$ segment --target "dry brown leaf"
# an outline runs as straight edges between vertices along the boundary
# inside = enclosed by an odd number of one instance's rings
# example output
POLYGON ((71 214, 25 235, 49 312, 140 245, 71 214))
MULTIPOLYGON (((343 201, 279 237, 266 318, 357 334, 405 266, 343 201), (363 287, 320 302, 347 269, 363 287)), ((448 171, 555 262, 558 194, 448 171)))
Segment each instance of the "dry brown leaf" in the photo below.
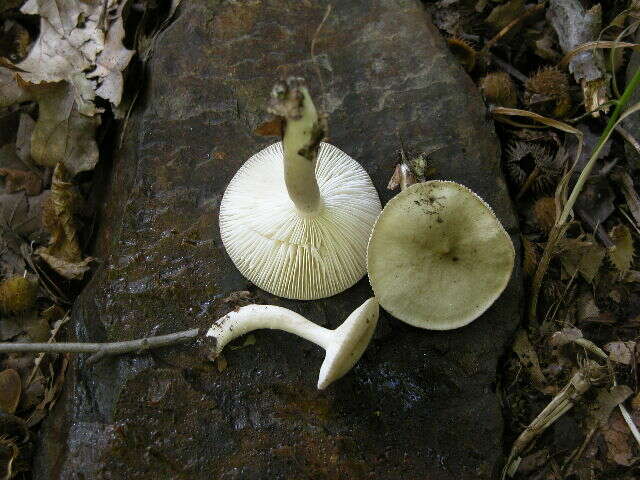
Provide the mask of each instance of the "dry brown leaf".
POLYGON ((608 352, 611 360, 621 364, 630 365, 632 362, 635 353, 636 343, 632 341, 614 341, 616 342, 611 342, 605 345, 604 350, 608 352))
POLYGON ((611 416, 608 423, 602 430, 603 436, 607 446, 607 460, 611 463, 628 467, 635 463, 636 459, 633 453, 633 440, 628 426, 619 411, 615 411, 611 416))
POLYGON ((601 265, 606 254, 606 249, 595 242, 590 242, 573 239, 565 239, 558 244, 562 250, 560 258, 564 271, 567 277, 571 277, 578 271, 588 283, 592 283, 601 265))
POLYGON ((608 250, 609 258, 613 264, 618 270, 622 278, 629 270, 631 266, 634 254, 633 240, 629 228, 625 225, 617 225, 610 231, 610 236, 614 244, 614 247, 608 250))
POLYGON ((84 115, 78 109, 72 86, 67 82, 32 84, 21 81, 23 87, 39 105, 39 115, 31 137, 31 157, 37 163, 44 166, 53 167, 59 163, 63 163, 67 170, 73 175, 83 171, 88 171, 94 168, 98 160, 98 149, 95 140, 95 131, 100 122, 99 118, 84 115))
POLYGON ((539 390, 544 392, 547 388, 547 381, 545 376, 541 369, 537 354, 531 343, 525 330, 521 329, 516 333, 516 337, 512 348, 518 357, 522 365, 528 372, 535 387, 539 390))
POLYGON ((59 162, 54 171, 51 189, 51 194, 43 210, 43 221, 44 227, 50 234, 49 246, 37 248, 36 253, 57 272, 64 277, 70 279, 81 279, 89 269, 90 257, 83 259, 77 234, 77 223, 74 215, 80 210, 82 198, 73 184, 69 181, 64 166, 59 162))
POLYGON ((20 400, 22 388, 21 379, 18 373, 12 369, 7 369, 0 372, 0 412, 12 414, 15 412, 20 400))
POLYGON ((15 170, 17 169, 0 168, 0 176, 5 177, 5 186, 8 192, 12 193, 24 190, 26 194, 31 196, 38 195, 42 190, 42 180, 36 173, 29 171, 15 170))

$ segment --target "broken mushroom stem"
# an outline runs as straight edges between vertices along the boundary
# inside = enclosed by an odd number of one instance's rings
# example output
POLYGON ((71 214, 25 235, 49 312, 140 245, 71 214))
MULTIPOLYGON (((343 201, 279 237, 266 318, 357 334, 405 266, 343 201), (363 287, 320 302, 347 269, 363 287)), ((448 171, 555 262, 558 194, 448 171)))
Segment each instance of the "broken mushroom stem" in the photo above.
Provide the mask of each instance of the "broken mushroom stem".
POLYGON ((304 79, 299 77, 291 77, 284 81, 278 82, 272 90, 269 111, 284 118, 285 124, 283 139, 284 165, 284 175, 286 187, 290 197, 299 212, 305 216, 314 216, 321 207, 320 192, 315 174, 316 164, 320 143, 325 135, 325 130, 310 95, 304 79))
POLYGON ((236 338, 256 329, 274 329, 286 331, 301 337, 318 345, 326 351, 325 359, 321 367, 318 380, 318 389, 323 389, 349 371, 362 355, 370 341, 376 326, 379 314, 378 301, 374 297, 367 300, 350 315, 338 328, 331 330, 320 326, 292 311, 281 307, 269 305, 247 305, 227 314, 212 325, 207 335, 215 338, 214 356, 219 355, 227 344, 236 338))

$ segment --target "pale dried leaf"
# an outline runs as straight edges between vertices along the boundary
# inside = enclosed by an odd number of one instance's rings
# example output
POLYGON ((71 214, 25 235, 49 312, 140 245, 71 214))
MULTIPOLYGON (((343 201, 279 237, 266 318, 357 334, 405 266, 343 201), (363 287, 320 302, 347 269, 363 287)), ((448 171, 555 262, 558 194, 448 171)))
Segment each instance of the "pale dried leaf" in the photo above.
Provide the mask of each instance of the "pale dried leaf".
POLYGON ((559 347, 576 341, 578 339, 583 338, 582 331, 576 328, 573 327, 569 328, 565 328, 560 331, 554 332, 550 339, 551 345, 559 347))
POLYGON ((90 265, 93 260, 93 257, 88 257, 75 262, 65 260, 48 254, 45 248, 42 247, 35 251, 52 269, 65 278, 72 280, 81 280, 86 272, 90 270, 90 265))
POLYGON ((63 2, 47 0, 30 0, 20 9, 24 13, 40 16, 40 35, 26 59, 19 63, 18 67, 28 72, 23 78, 32 83, 68 81, 73 86, 74 96, 80 112, 91 116, 100 111, 94 105, 95 94, 110 101, 116 106, 120 101, 123 79, 121 73, 131 59, 132 53, 123 46, 122 41, 124 34, 121 16, 124 2, 117 0, 105 0, 105 2, 89 2, 78 0, 67 0, 63 2))
POLYGON ((115 108, 121 103, 124 82, 122 72, 126 68, 134 54, 134 51, 126 49, 122 42, 125 34, 122 17, 122 13, 125 3, 121 3, 116 12, 106 36, 104 48, 97 57, 95 70, 89 76, 89 78, 99 78, 99 85, 96 91, 97 95, 110 101, 115 108))
POLYGON ((609 234, 614 243, 614 247, 608 250, 610 260, 618 270, 621 276, 623 276, 629 271, 633 259, 634 251, 633 240, 629 228, 625 225, 616 225, 609 234))
POLYGON ((611 342, 605 345, 604 350, 609 353, 609 359, 618 363, 629 365, 632 363, 636 345, 636 343, 632 341, 614 341, 616 342, 611 342))
MULTIPOLYGON (((583 43, 597 40, 601 29, 602 10, 599 5, 587 11, 578 0, 551 0, 547 12, 547 18, 556 31, 560 45, 564 53, 568 53, 583 43)), ((603 77, 604 65, 602 53, 596 50, 579 53, 572 58, 569 64, 569 69, 579 84, 584 81, 592 81, 603 77)))

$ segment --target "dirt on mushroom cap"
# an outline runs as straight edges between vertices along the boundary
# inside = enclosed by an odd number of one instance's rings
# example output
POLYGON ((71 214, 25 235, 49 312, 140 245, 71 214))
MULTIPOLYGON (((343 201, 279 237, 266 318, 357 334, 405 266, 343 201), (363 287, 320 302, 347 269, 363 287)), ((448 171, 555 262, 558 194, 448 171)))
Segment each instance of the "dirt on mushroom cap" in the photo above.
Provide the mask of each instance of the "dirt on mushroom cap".
POLYGON ((466 325, 481 315, 500 295, 508 283, 514 263, 515 253, 511 239, 491 209, 482 199, 462 185, 444 181, 430 181, 413 185, 392 199, 384 209, 375 224, 368 247, 368 269, 371 285, 382 307, 399 319, 418 327, 437 330, 448 330, 466 325))

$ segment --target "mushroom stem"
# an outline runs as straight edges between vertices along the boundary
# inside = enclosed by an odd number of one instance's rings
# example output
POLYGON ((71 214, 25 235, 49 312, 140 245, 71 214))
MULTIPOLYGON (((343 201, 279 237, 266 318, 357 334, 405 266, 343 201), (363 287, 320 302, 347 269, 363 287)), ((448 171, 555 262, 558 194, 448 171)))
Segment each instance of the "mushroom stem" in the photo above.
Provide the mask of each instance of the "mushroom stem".
POLYGON ((318 212, 320 205, 320 193, 315 174, 317 155, 320 143, 323 137, 323 133, 319 123, 319 118, 316 110, 307 88, 304 87, 300 89, 303 96, 299 119, 288 117, 283 138, 284 162, 284 173, 286 186, 290 197, 298 210, 304 215, 312 215, 318 212))
POLYGON ((212 325, 206 336, 216 337, 215 355, 219 354, 227 343, 237 337, 256 329, 279 329, 293 333, 315 343, 325 349, 326 353, 318 377, 318 389, 323 389, 349 371, 359 359, 369 344, 378 321, 379 307, 376 298, 372 297, 352 312, 346 320, 334 331, 319 326, 292 311, 281 307, 266 305, 248 305, 226 315, 212 325))
POLYGON ((229 342, 251 331, 261 329, 279 329, 297 335, 318 345, 326 350, 331 341, 333 331, 320 326, 310 321, 304 317, 288 309, 270 305, 257 305, 253 304, 242 307, 236 311, 231 312, 214 323, 206 335, 216 337, 216 354, 220 353, 229 342))

